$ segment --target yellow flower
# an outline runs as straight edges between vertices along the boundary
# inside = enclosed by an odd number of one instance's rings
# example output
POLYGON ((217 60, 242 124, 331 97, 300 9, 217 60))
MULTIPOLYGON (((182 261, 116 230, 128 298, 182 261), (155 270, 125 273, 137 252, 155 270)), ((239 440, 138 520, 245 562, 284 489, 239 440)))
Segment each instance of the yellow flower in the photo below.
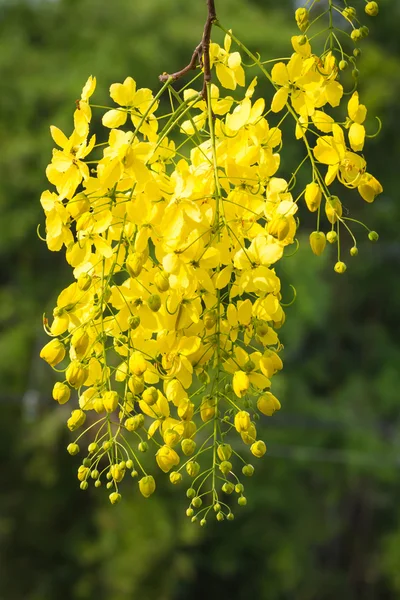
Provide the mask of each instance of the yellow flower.
POLYGON ((248 431, 251 425, 250 414, 246 411, 240 411, 235 415, 234 422, 234 423, 236 431, 240 433, 248 431))
POLYGON ((250 382, 249 377, 245 372, 239 370, 235 372, 232 383, 235 394, 240 398, 244 396, 247 392, 250 386, 250 382))
POLYGON ((78 388, 82 386, 85 382, 88 376, 88 371, 86 367, 81 363, 77 360, 73 360, 67 368, 66 373, 66 378, 70 386, 74 388, 78 388))
POLYGON ((257 407, 259 411, 263 414, 267 416, 272 416, 276 410, 280 410, 281 405, 278 399, 270 392, 267 392, 258 398, 257 403, 257 407))
POLYGON ((362 151, 364 146, 365 136, 365 129, 363 125, 367 114, 367 110, 365 106, 359 103, 359 97, 358 92, 354 92, 348 103, 348 113, 349 117, 346 126, 349 130, 349 140, 351 148, 356 152, 362 151))
POLYGON ((241 57, 239 52, 230 53, 231 42, 232 40, 230 35, 226 34, 224 41, 224 49, 215 43, 210 43, 210 58, 211 66, 215 65, 217 77, 223 87, 232 90, 236 89, 236 85, 245 86, 245 76, 243 68, 241 65, 241 57))
POLYGON ((102 395, 102 399, 103 405, 107 413, 111 413, 115 411, 118 406, 118 396, 117 392, 113 391, 107 391, 102 395))
POLYGON ((261 458, 266 452, 266 446, 264 442, 260 440, 255 442, 251 445, 250 450, 253 455, 258 458, 261 458))

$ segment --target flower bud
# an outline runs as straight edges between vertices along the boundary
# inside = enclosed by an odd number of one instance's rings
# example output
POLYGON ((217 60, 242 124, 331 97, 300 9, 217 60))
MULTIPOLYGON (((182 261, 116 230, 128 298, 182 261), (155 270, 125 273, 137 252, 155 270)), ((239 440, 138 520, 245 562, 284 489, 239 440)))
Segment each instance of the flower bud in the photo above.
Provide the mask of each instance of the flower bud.
POLYGON ((191 439, 187 438, 182 440, 181 445, 182 452, 183 452, 185 456, 189 456, 193 454, 196 448, 196 442, 191 439))
POLYGON ((365 9, 366 14, 373 17, 378 15, 379 11, 379 7, 377 2, 375 1, 371 1, 366 4, 365 9))
POLYGON ((238 504, 241 506, 245 506, 247 505, 247 501, 246 497, 242 496, 241 495, 238 499, 238 504))
POLYGON ((309 23, 308 19, 309 13, 307 9, 303 7, 304 8, 298 8, 295 12, 295 17, 297 25, 301 31, 304 31, 307 27, 309 23))
POLYGON ((64 359, 65 355, 65 347, 59 339, 53 339, 45 345, 42 349, 39 356, 52 366, 56 366, 58 364, 64 359))
POLYGON ((138 445, 138 449, 139 451, 144 453, 147 452, 148 448, 148 446, 147 442, 140 442, 138 445))
POLYGON ((67 420, 67 425, 71 432, 77 429, 84 424, 84 423, 86 419, 86 414, 82 410, 78 409, 71 411, 71 417, 67 420))
POLYGON ((93 442, 89 444, 88 448, 88 452, 92 454, 98 451, 99 447, 97 443, 95 442, 93 442))
POLYGON ((327 241, 331 244, 333 244, 337 242, 338 238, 336 231, 330 231, 326 236, 327 241))
POLYGON ((342 216, 342 206, 341 202, 337 196, 332 196, 326 201, 325 208, 326 215, 330 223, 334 224, 338 218, 342 216))
POLYGON ((82 466, 79 466, 77 474, 78 480, 81 481, 85 480, 87 476, 89 473, 89 468, 84 466, 85 465, 80 465, 82 466))
POLYGON ((218 457, 221 461, 228 461, 230 458, 232 454, 232 447, 228 444, 220 444, 217 449, 217 453, 218 457))
POLYGON ((138 277, 141 271, 142 271, 143 265, 146 260, 145 256, 141 253, 135 252, 128 256, 126 263, 126 268, 130 276, 134 278, 138 277))
POLYGON ((151 311, 153 312, 157 312, 160 310, 161 306, 161 297, 157 294, 151 294, 147 300, 147 304, 151 311))
POLYGON ((244 491, 244 487, 243 484, 239 483, 237 484, 236 484, 235 488, 235 492, 238 493, 242 493, 244 491))
POLYGON ((227 475, 232 469, 232 464, 228 461, 222 461, 219 466, 219 468, 223 474, 227 475))
POLYGON ((88 376, 88 371, 86 367, 82 363, 77 360, 73 360, 69 365, 66 371, 65 375, 68 382, 70 386, 77 389, 83 385, 86 380, 88 376))
POLYGON ((229 495, 233 493, 235 486, 230 482, 225 482, 222 486, 222 491, 227 494, 229 495))
POLYGON ((67 445, 67 450, 70 455, 75 455, 79 453, 80 449, 77 443, 71 443, 67 445))
POLYGON ((174 471, 172 472, 171 472, 169 476, 170 480, 171 483, 175 485, 180 483, 182 481, 182 477, 181 473, 174 471))
POLYGON ((282 215, 277 215, 269 222, 268 227, 268 233, 277 239, 277 240, 282 241, 287 237, 290 232, 290 222, 288 218, 282 215))
POLYGON ((109 496, 109 499, 112 505, 119 503, 121 499, 121 494, 120 494, 116 492, 112 492, 109 496))
POLYGON ((363 38, 367 37, 369 34, 369 28, 365 25, 360 28, 360 31, 363 38))
POLYGON ((74 333, 71 338, 71 345, 74 349, 77 358, 81 359, 84 355, 88 347, 89 343, 89 337, 87 333, 80 328, 76 331, 74 333))
POLYGON ((128 319, 128 324, 130 328, 130 329, 134 330, 138 328, 140 324, 140 317, 138 316, 130 316, 128 319))
POLYGON ((140 394, 144 391, 144 378, 136 375, 131 376, 128 381, 128 386, 131 392, 136 396, 140 394))
POLYGON ((355 42, 357 42, 361 40, 363 36, 362 32, 361 30, 356 28, 355 30, 354 28, 350 35, 351 39, 355 42))
POLYGON ((88 488, 88 482, 85 480, 80 483, 80 489, 85 490, 89 489, 88 488))
POLYGON ((350 248, 350 255, 353 257, 358 255, 358 248, 356 246, 352 246, 354 247, 350 248))
POLYGON ((242 398, 247 392, 250 386, 250 381, 248 376, 243 370, 239 370, 234 373, 232 384, 233 389, 237 397, 242 398))
POLYGON ((351 20, 355 18, 357 13, 356 14, 356 9, 353 7, 345 7, 347 8, 343 9, 342 14, 346 19, 351 20))
POLYGON ((110 471, 112 478, 112 479, 118 483, 118 482, 122 481, 123 478, 125 474, 125 469, 123 469, 117 464, 118 465, 113 465, 110 467, 110 471))
POLYGON ((266 447, 265 443, 261 440, 255 442, 251 445, 250 450, 253 455, 258 458, 261 458, 266 452, 266 447))
POLYGON ((379 236, 377 232, 373 231, 370 231, 368 235, 369 240, 373 242, 377 242, 379 240, 379 236))
POLYGON ((243 466, 242 471, 243 475, 247 476, 248 477, 252 476, 254 473, 254 467, 250 464, 246 464, 248 465, 243 466))
POLYGON ((324 233, 322 232, 315 231, 310 234, 309 238, 310 244, 312 251, 315 255, 320 256, 323 252, 325 248, 326 244, 326 238, 324 233))
POLYGON ((189 476, 194 477, 198 474, 200 470, 200 464, 194 461, 192 461, 186 464, 186 470, 189 476))
POLYGON ((114 391, 108 391, 103 394, 102 399, 104 407, 107 413, 111 413, 117 409, 118 405, 118 393, 114 391))
POLYGON ((152 386, 144 390, 143 394, 142 395, 142 399, 147 405, 151 406, 157 402, 159 396, 159 392, 156 388, 152 386))
POLYGON ((180 440, 181 439, 181 435, 177 430, 172 428, 168 428, 164 433, 163 435, 163 439, 165 444, 170 447, 174 447, 180 440))
POLYGON ((128 417, 130 418, 125 420, 125 426, 128 431, 135 431, 140 428, 143 427, 144 423, 144 416, 142 415, 136 415, 133 417, 128 417))
POLYGON ((257 437, 257 433, 255 425, 252 421, 249 428, 247 431, 242 431, 240 434, 242 440, 246 445, 250 445, 255 441, 257 437))
POLYGON ((139 489, 142 495, 146 498, 150 497, 154 492, 156 488, 155 479, 151 476, 145 476, 139 480, 139 489))
POLYGON ((225 517, 224 516, 223 512, 218 512, 216 516, 217 520, 219 521, 223 521, 225 517))
POLYGON ((202 505, 202 500, 201 498, 197 496, 198 497, 194 497, 191 503, 195 508, 200 508, 202 505))
POLYGON ((194 412, 194 408, 195 408, 194 404, 187 399, 183 400, 182 400, 178 407, 177 411, 179 418, 186 421, 190 421, 192 419, 194 412))
POLYGON ((249 429, 251 424, 250 415, 247 411, 240 411, 235 415, 234 422, 235 428, 237 432, 242 433, 240 432, 245 432, 249 429))
POLYGON ((156 456, 156 461, 161 470, 162 470, 166 473, 170 471, 171 468, 179 464, 180 460, 178 455, 175 450, 166 445, 164 445, 157 451, 156 456))
POLYGON ((341 261, 337 261, 334 267, 335 272, 342 274, 346 271, 347 267, 345 263, 341 261))
POLYGON ((305 193, 305 200, 307 207, 310 212, 314 212, 317 211, 321 203, 322 195, 321 188, 316 182, 312 182, 306 186, 305 193))
POLYGON ((79 276, 77 280, 77 284, 78 288, 82 291, 87 291, 90 287, 92 282, 92 278, 88 273, 84 273, 79 276))
POLYGON ((205 328, 208 330, 212 329, 215 325, 217 320, 217 315, 216 311, 210 311, 204 316, 203 321, 205 328))
POLYGON ((70 388, 65 384, 60 382, 56 382, 53 388, 52 395, 54 400, 55 400, 61 405, 66 403, 70 398, 70 388))
POLYGON ((200 409, 200 416, 203 422, 206 422, 210 420, 214 417, 216 408, 216 399, 208 396, 202 398, 200 409))
MULTIPOLYGON (((147 364, 142 353, 139 351, 134 351, 131 356, 129 360, 129 368, 130 372, 139 377, 143 375, 143 374, 147 369, 147 364)), ((133 390, 130 391, 134 393, 133 390)))
POLYGON ((347 68, 348 68, 349 63, 345 60, 341 60, 339 63, 339 69, 343 71, 344 70, 347 68))
POLYGON ((158 292, 164 292, 168 291, 169 287, 170 287, 168 274, 164 271, 158 271, 155 275, 154 279, 154 283, 157 288, 158 292))
POLYGON ((278 399, 270 392, 267 392, 258 398, 257 403, 257 407, 259 411, 263 414, 267 416, 272 416, 275 412, 281 408, 281 405, 278 399))

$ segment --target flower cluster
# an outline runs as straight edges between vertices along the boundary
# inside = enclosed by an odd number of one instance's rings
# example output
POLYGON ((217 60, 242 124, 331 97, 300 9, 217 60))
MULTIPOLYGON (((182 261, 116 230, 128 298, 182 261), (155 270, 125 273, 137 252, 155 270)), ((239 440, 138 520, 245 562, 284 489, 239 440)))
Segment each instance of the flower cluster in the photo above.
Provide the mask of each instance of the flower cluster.
MULTIPOLYGON (((236 493, 238 505, 246 505, 243 479, 255 471, 248 457, 262 458, 267 446, 258 436, 257 421, 261 415, 272 416, 281 404, 271 391, 273 376, 282 369, 278 331, 285 319, 279 278, 274 268, 296 240, 297 212, 304 196, 306 208, 318 215, 317 229, 309 238, 313 252, 321 255, 327 239, 335 244, 342 226, 350 230, 339 199, 329 191, 335 181, 358 192, 369 203, 382 191, 380 183, 368 172, 363 154, 366 112, 355 90, 348 102, 346 121, 340 120, 343 91, 334 47, 316 56, 305 33, 309 25, 309 10, 295 16, 303 34, 292 38, 293 54, 286 62, 276 61, 271 71, 228 31, 222 48, 216 42, 210 45, 210 63, 220 85, 207 82, 205 96, 189 85, 176 93, 171 76, 155 96, 150 89, 138 89, 132 77, 111 86, 110 95, 115 104, 105 111, 90 102, 97 82, 90 76, 83 90, 74 115, 74 130, 69 138, 56 127, 50 128, 56 147, 46 173, 54 191, 44 191, 41 201, 46 217, 46 242, 51 251, 65 250, 66 261, 72 267, 74 281, 59 294, 51 323, 45 319, 45 330, 52 337, 40 354, 65 379, 55 384, 52 397, 60 404, 73 403, 67 426, 79 435, 67 448, 72 456, 80 452, 79 442, 86 432, 89 439, 88 452, 77 472, 82 490, 93 480, 97 488, 105 481, 111 503, 120 501, 120 483, 128 473, 137 478, 140 492, 148 498, 156 489, 153 465, 141 455, 153 448, 157 467, 176 485, 187 478, 188 516, 204 525, 211 509, 219 520, 234 518, 228 496, 236 493), (306 157, 289 180, 278 176, 282 138, 280 125, 289 114, 294 119, 295 137, 304 142, 306 157), (270 108, 257 94, 257 76, 246 86, 240 51, 231 52, 232 41, 251 58, 276 89, 270 108), (108 139, 99 143, 89 133, 93 109, 103 110, 102 121, 108 139), (311 165, 311 180, 297 196, 292 195, 297 172, 306 164, 311 165), (323 209, 332 230, 326 235, 319 229, 323 209), (169 90, 172 110, 166 111, 161 98, 169 90), (238 98, 223 92, 243 88, 238 98), (331 112, 339 106, 338 117, 331 112)), ((342 273, 346 267, 339 256, 334 270, 342 273)))

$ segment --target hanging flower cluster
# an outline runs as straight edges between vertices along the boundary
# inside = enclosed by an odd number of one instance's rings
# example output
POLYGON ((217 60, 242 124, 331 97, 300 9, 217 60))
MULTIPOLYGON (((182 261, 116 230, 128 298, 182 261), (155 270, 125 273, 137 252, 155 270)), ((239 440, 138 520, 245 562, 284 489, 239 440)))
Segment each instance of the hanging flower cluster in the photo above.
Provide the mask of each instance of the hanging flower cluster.
MULTIPOLYGON (((204 525, 211 510, 218 520, 234 518, 228 496, 234 494, 240 507, 246 504, 243 480, 255 471, 248 457, 262 458, 267 446, 257 435, 257 420, 280 409, 280 403, 271 390, 274 375, 282 369, 278 331, 285 319, 280 281, 274 267, 287 253, 285 249, 296 241, 297 211, 301 203, 317 215, 317 230, 309 237, 313 253, 321 255, 327 240, 336 244, 342 227, 351 232, 339 198, 330 191, 335 181, 357 192, 369 203, 383 190, 379 182, 368 172, 362 152, 366 135, 364 125, 367 111, 355 90, 347 103, 348 117, 342 122, 343 89, 337 55, 337 37, 332 28, 328 45, 320 56, 314 54, 306 33, 311 25, 309 9, 297 9, 295 18, 303 34, 292 38, 293 53, 287 61, 275 61, 271 71, 227 30, 223 47, 211 42, 201 60, 205 72, 208 63, 219 85, 206 79, 202 92, 192 88, 202 71, 178 93, 172 85, 177 76, 163 76, 165 83, 155 96, 150 89, 138 88, 131 76, 109 88, 114 105, 105 110, 90 103, 97 81, 89 77, 74 114, 74 129, 70 138, 53 126, 51 132, 56 147, 46 173, 54 191, 45 191, 40 199, 46 215, 46 242, 51 251, 65 250, 66 260, 73 270, 74 281, 59 294, 51 323, 45 319, 45 329, 52 338, 40 354, 64 379, 54 385, 53 398, 61 404, 71 401, 71 415, 66 425, 79 436, 68 447, 69 454, 79 454, 81 437, 86 433, 89 439, 88 452, 77 472, 82 490, 92 481, 97 488, 105 482, 111 503, 120 501, 120 483, 128 474, 137 479, 140 492, 147 498, 156 490, 156 468, 168 474, 172 485, 187 480, 188 516, 204 525), (307 154, 289 181, 278 175, 282 142, 281 124, 288 115, 294 119, 294 135, 303 142, 307 154), (276 88, 270 107, 256 95, 257 76, 246 86, 241 54, 230 49, 234 41, 276 88), (103 110, 102 124, 108 133, 100 143, 89 133, 93 109, 103 110), (293 196, 297 172, 308 163, 312 174, 306 188, 293 196), (168 92, 172 108, 166 111, 161 97, 168 92), (147 450, 155 455, 154 465, 141 457, 147 450), (329 228, 327 235, 320 229, 324 211, 329 228)), ((338 243, 337 273, 345 271, 338 243)), ((342 12, 346 21, 354 22, 347 6, 342 12)), ((366 4, 367 14, 374 14, 373 1, 366 4)), ((330 1, 329 15, 336 8, 330 1)))

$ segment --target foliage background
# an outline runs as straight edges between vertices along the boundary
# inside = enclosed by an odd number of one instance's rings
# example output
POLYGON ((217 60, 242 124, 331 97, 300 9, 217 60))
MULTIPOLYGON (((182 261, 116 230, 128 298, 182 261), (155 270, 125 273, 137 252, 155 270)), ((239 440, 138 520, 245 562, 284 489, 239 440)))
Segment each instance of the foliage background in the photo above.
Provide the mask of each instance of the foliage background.
MULTIPOLYGON (((370 20, 371 39, 365 43, 362 61, 362 100, 384 121, 381 136, 367 144, 367 160, 384 185, 385 192, 371 208, 355 195, 344 199, 355 215, 381 233, 376 247, 360 239, 360 254, 341 278, 332 271, 334 255, 316 259, 305 242, 296 256, 284 263, 280 274, 297 288, 297 301, 289 310, 284 332, 286 365, 278 384, 283 411, 263 425, 269 451, 248 486, 249 505, 238 512, 235 522, 208 526, 204 530, 190 524, 184 515, 185 497, 165 484, 149 502, 138 496, 135 486, 125 485, 123 503, 111 509, 104 493, 81 492, 77 486, 75 460, 66 454, 65 412, 51 401, 52 371, 37 356, 46 338, 41 329, 41 313, 51 310, 58 291, 70 281, 63 255, 50 253, 36 235, 36 224, 44 222, 38 197, 46 185, 44 172, 53 145, 47 128, 53 123, 69 131, 76 97, 90 73, 97 75, 100 100, 106 98, 108 85, 131 74, 142 86, 157 87, 157 74, 184 66, 201 34, 205 2, 181 0, 60 0, 0 1, 0 212, 0 600, 129 600, 243 599, 271 600, 398 599, 400 591, 399 436, 400 347, 399 294, 399 217, 398 186, 400 65, 399 46, 400 4, 382 0, 380 19, 370 20)), ((265 58, 287 55, 290 37, 295 31, 291 0, 216 0, 221 21, 265 58)), ((301 150, 288 138, 286 172, 301 158, 301 150)), ((303 212, 303 230, 313 227, 303 212)))

